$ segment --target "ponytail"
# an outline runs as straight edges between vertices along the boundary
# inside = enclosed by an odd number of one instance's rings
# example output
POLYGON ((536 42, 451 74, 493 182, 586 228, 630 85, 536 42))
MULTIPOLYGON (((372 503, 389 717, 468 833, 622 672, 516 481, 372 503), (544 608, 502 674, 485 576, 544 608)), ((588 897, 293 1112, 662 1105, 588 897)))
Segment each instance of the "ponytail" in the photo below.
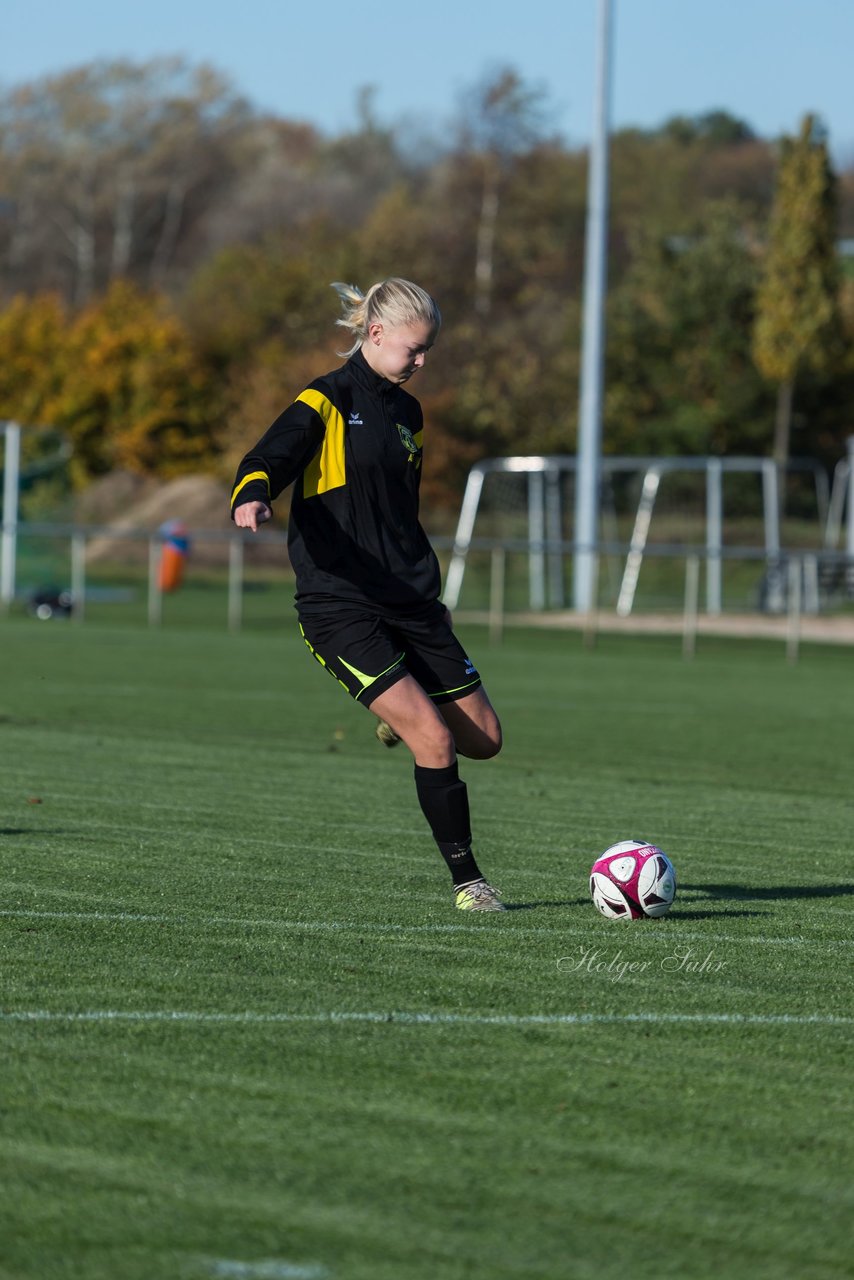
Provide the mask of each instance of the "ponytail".
POLYGON ((355 340, 350 350, 338 354, 349 357, 353 355, 367 338, 370 324, 378 322, 390 327, 425 322, 436 331, 441 324, 441 315, 438 306, 429 294, 414 283, 400 278, 393 277, 372 285, 365 295, 355 285, 338 282, 332 284, 343 304, 343 315, 335 323, 354 335, 355 340))

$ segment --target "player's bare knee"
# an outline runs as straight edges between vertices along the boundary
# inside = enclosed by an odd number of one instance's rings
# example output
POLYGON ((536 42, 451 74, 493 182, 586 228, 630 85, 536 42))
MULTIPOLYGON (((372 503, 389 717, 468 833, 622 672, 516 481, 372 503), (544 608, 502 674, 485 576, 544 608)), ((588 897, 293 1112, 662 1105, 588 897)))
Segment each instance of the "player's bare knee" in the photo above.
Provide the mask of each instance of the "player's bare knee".
POLYGON ((457 753, 456 745, 452 734, 442 722, 435 721, 428 724, 421 724, 415 732, 402 735, 417 762, 429 767, 440 768, 453 763, 457 753))
POLYGON ((430 744, 432 749, 438 754, 447 755, 449 764, 453 759, 457 750, 453 735, 447 726, 442 722, 437 722, 433 727, 430 744))

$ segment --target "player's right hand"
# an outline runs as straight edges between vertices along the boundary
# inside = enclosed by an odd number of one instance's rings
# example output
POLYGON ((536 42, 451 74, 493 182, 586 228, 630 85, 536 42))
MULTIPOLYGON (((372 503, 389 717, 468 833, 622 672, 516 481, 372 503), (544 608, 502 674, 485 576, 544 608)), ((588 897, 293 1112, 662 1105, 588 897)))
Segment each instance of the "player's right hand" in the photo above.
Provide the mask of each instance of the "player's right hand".
POLYGON ((258 531, 259 526, 272 518, 272 509, 266 504, 257 500, 242 504, 235 509, 234 516, 234 521, 238 528, 250 529, 253 533, 258 531))

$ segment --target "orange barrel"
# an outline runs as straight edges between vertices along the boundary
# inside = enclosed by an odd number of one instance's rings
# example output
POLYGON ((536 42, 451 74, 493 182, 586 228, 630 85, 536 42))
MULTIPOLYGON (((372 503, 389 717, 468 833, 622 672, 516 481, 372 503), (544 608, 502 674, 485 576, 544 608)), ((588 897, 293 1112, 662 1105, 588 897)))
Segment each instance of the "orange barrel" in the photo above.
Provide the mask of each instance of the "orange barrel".
POLYGON ((190 542, 185 524, 177 520, 167 522, 161 526, 159 531, 163 540, 159 568, 159 587, 162 592, 173 592, 181 586, 190 542))

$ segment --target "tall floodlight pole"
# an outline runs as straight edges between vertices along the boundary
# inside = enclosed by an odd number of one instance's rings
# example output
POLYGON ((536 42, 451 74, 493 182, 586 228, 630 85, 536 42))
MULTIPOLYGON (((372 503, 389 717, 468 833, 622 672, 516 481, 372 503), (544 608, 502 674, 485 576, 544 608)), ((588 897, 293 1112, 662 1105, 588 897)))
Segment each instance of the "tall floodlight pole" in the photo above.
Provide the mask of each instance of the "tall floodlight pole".
POLYGON ((0 530, 0 607, 7 609, 14 599, 15 591, 16 550, 18 517, 18 502, 20 459, 20 426, 16 423, 8 421, 3 424, 5 445, 4 452, 4 468, 2 526, 0 530))
POLYGON ((595 559, 599 520, 599 488, 601 464, 601 431, 605 325, 604 316, 607 264, 608 155, 610 92, 611 21, 612 0, 598 0, 597 66, 594 128, 590 146, 585 253, 582 349, 576 482, 575 538, 576 547, 573 580, 573 604, 577 611, 586 612, 594 608, 595 559))

